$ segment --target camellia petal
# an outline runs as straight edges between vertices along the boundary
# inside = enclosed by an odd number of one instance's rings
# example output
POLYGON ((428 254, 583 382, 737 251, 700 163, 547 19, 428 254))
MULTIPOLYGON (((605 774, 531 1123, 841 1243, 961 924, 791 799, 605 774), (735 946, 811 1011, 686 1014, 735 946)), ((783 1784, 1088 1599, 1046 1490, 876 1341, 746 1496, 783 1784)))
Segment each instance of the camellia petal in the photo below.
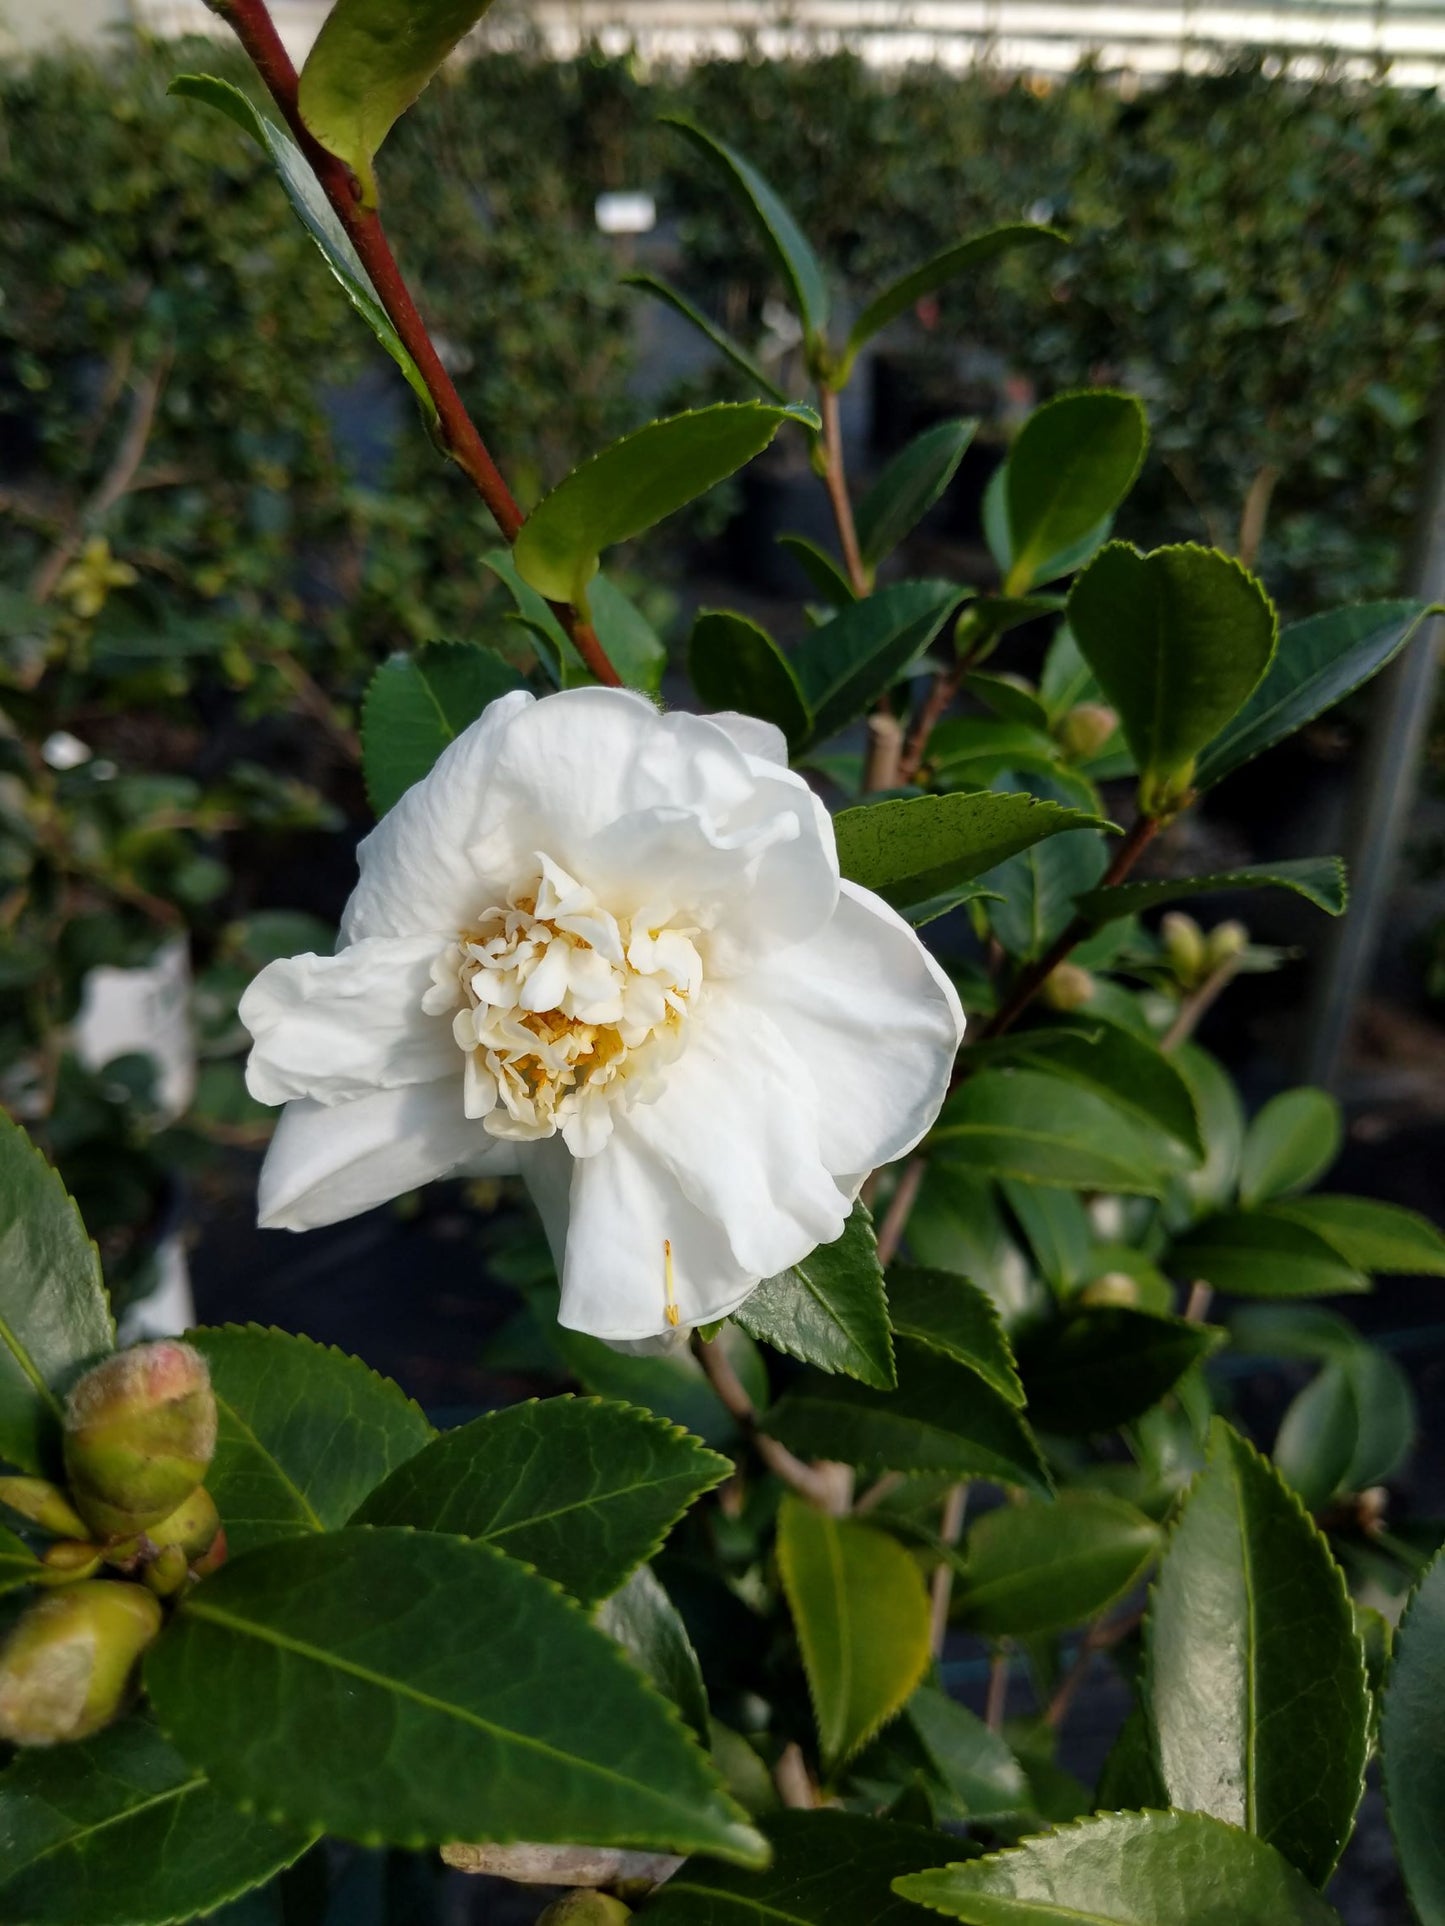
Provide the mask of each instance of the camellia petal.
POLYGON ((707 720, 716 727, 721 728, 748 757, 786 768, 788 763, 787 741, 782 731, 776 724, 735 711, 717 711, 709 713, 707 720))

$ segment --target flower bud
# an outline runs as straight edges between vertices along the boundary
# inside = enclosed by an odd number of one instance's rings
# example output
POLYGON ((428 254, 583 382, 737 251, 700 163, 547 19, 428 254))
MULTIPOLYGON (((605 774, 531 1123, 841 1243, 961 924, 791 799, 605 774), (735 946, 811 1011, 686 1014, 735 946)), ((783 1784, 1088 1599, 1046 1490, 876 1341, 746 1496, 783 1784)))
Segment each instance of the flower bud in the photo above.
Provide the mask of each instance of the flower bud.
POLYGON ((1064 962, 1057 965, 1040 989, 1041 1000, 1049 1007, 1057 1011, 1066 1012, 1081 1008, 1091 1000, 1095 991, 1095 980, 1089 971, 1078 964, 1064 962))
POLYGON ((185 1585, 189 1576, 189 1567, 185 1551, 177 1544, 171 1544, 163 1549, 144 1569, 143 1580, 148 1589, 158 1597, 170 1597, 185 1585))
POLYGON ((43 1746, 88 1737, 110 1723, 128 1702, 138 1659, 162 1627, 160 1603, 145 1588, 113 1580, 81 1582, 30 1605, 0 1650, 0 1737, 20 1746, 43 1746))
POLYGON ((1090 1282, 1080 1293, 1080 1302, 1091 1307, 1106 1307, 1115 1306, 1134 1307, 1138 1305, 1140 1296, 1138 1283, 1134 1278, 1123 1272, 1106 1272, 1090 1282))
POLYGON ((158 1523, 148 1528, 146 1534, 152 1545, 161 1550, 179 1547, 188 1564, 192 1564, 210 1552, 220 1531, 221 1521, 214 1501, 204 1486, 198 1486, 176 1510, 158 1523))
POLYGON ((75 1504, 94 1529, 112 1537, 144 1531, 170 1516, 203 1480, 216 1444, 216 1408, 205 1359, 188 1344, 166 1339, 114 1355, 79 1380, 67 1397, 64 1454, 75 1504))
POLYGON ((1071 760, 1084 761, 1099 753, 1113 735, 1118 725, 1118 714, 1106 705, 1090 702, 1077 705, 1065 714, 1058 727, 1058 739, 1066 754, 1071 760))
POLYGON ((36 1582, 60 1585, 90 1578, 99 1570, 103 1557, 101 1548, 86 1540, 60 1540, 48 1547, 42 1557, 44 1572, 36 1582))
POLYGON ((546 1908, 538 1919, 537 1926, 622 1926, 633 1917, 632 1910, 619 1899, 593 1889, 578 1889, 566 1894, 546 1908))
POLYGON ((1203 934, 1194 918, 1179 912, 1167 912, 1161 920, 1160 933, 1169 963, 1181 985, 1188 990, 1208 975, 1209 961, 1203 934))
POLYGON ((27 1476, 0 1477, 0 1502, 33 1525, 57 1537, 82 1540, 87 1534, 87 1527, 61 1489, 45 1480, 27 1476))
POLYGON ((1207 940, 1207 958, 1211 971, 1241 955, 1248 948, 1249 934, 1245 925, 1237 920, 1229 920, 1218 925, 1211 931, 1207 940))

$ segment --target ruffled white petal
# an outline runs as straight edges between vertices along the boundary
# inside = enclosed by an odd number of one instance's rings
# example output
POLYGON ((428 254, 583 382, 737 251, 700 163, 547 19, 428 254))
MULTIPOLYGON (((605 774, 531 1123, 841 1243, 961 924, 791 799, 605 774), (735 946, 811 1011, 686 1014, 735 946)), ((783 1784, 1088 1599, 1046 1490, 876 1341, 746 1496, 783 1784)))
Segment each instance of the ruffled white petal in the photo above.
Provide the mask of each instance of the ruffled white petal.
POLYGON ((789 760, 786 739, 782 731, 774 724, 740 712, 720 711, 709 713, 706 719, 723 730, 748 757, 786 768, 789 760))
POLYGON ((351 1101, 375 1090, 427 1082, 462 1071, 462 1060, 452 1035, 450 1014, 426 1014, 422 1001, 432 986, 431 967, 446 938, 433 935, 408 939, 367 938, 331 956, 304 955, 272 962, 253 980, 241 999, 238 1015, 255 1040, 246 1071, 247 1088, 259 1103, 278 1104, 305 1097, 328 1106, 351 1101))
POLYGON ((875 1169, 911 1151, 934 1122, 945 1098, 952 1061, 963 1036, 964 1018, 954 986, 911 928, 876 895, 844 881, 836 913, 826 927, 739 985, 786 1035, 804 1064, 807 1081, 818 1097, 820 1149, 826 1165, 845 1183, 857 1181, 845 1174, 875 1169))
POLYGON ((459 1078, 383 1091, 330 1107, 305 1099, 286 1105, 264 1162, 259 1188, 258 1216, 261 1227, 301 1231, 337 1222, 381 1204, 433 1180, 460 1173, 504 1176, 516 1171, 515 1147, 492 1138, 462 1115, 459 1078))

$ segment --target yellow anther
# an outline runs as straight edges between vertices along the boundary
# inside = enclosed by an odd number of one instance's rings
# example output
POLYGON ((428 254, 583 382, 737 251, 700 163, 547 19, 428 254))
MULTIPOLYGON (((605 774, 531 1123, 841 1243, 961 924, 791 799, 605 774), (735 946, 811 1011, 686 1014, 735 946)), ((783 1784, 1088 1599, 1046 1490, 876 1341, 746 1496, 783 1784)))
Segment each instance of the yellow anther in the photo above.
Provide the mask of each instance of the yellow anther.
POLYGON ((676 1328, 680 1321, 680 1315, 675 1295, 675 1285, 671 1241, 664 1239, 664 1285, 666 1305, 665 1317, 670 1328, 676 1328))

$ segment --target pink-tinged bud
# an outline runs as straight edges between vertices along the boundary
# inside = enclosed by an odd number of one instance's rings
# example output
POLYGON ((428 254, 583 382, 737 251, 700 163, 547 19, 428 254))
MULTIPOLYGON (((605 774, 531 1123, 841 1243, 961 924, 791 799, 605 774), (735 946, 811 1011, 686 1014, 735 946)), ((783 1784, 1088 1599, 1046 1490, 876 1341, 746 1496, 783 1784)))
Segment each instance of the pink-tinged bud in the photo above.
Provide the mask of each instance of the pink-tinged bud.
POLYGON ((180 1548, 189 1565, 202 1558, 211 1550, 221 1528, 221 1521, 214 1501, 204 1486, 198 1486, 173 1513, 148 1529, 145 1535, 156 1549, 180 1548))
POLYGON ((80 1583, 41 1599, 27 1609, 0 1650, 0 1737, 20 1746, 44 1746, 89 1737, 113 1721, 130 1701, 138 1659, 160 1630, 163 1614, 158 1600, 145 1588, 122 1582, 102 1580, 80 1583))
POLYGON ((1133 1307, 1138 1305, 1140 1298, 1139 1286, 1134 1278, 1123 1272, 1108 1272, 1091 1281, 1080 1293, 1080 1302, 1091 1307, 1105 1307, 1116 1306, 1133 1307))
POLYGON ((226 1531, 222 1528, 217 1533, 209 1550, 199 1558, 193 1561, 191 1568, 192 1574, 197 1579, 205 1578, 221 1568, 226 1562, 228 1555, 228 1545, 226 1531))
POLYGON ((87 1535, 87 1528, 61 1488, 34 1476, 0 1477, 0 1503, 43 1531, 60 1538, 81 1539, 87 1535))
POLYGON ((538 1919, 537 1926, 622 1926, 633 1917, 632 1910, 616 1897, 594 1890, 578 1889, 565 1895, 548 1906, 538 1919))
POLYGON ((1095 980, 1088 970, 1074 963, 1064 962, 1056 966, 1042 986, 1040 993, 1041 999, 1048 1007, 1061 1012, 1069 1012, 1083 1007, 1091 1001, 1095 992, 1095 980))
POLYGON ((1243 954, 1249 943, 1249 932, 1244 924, 1236 920, 1230 920, 1217 925, 1210 933, 1207 940, 1207 950, 1209 966, 1213 970, 1243 954))
POLYGON ((1058 739, 1068 757, 1076 761, 1085 761, 1098 754, 1110 740, 1118 726, 1118 714, 1107 706, 1096 703, 1082 703, 1069 710, 1058 725, 1058 739))
POLYGON ((1170 911, 1161 918, 1160 932, 1169 964, 1181 986, 1187 989, 1194 987, 1208 974, 1209 962, 1203 933, 1195 920, 1186 914, 1170 911))
POLYGON ((203 1480, 216 1445, 216 1407, 205 1359, 188 1344, 166 1339, 114 1355, 79 1380, 67 1398, 64 1453, 74 1504, 95 1530, 113 1538, 147 1530, 172 1514, 203 1480))

